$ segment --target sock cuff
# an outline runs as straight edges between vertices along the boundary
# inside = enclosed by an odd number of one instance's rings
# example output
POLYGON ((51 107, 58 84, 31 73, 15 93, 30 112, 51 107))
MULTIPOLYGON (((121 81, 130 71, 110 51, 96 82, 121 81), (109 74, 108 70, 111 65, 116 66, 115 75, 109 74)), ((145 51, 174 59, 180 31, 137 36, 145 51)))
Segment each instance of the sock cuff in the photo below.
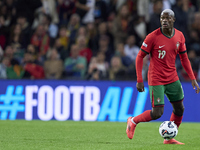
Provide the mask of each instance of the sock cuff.
POLYGON ((183 117, 183 114, 182 116, 178 115, 176 115, 173 111, 172 114, 176 117, 183 117))
POLYGON ((135 118, 133 116, 131 119, 131 122, 135 124, 136 125, 137 125, 134 121, 133 119, 135 118))
POLYGON ((145 111, 141 114, 133 118, 133 121, 137 124, 141 122, 148 122, 152 120, 151 113, 150 114, 151 110, 147 110, 145 111))

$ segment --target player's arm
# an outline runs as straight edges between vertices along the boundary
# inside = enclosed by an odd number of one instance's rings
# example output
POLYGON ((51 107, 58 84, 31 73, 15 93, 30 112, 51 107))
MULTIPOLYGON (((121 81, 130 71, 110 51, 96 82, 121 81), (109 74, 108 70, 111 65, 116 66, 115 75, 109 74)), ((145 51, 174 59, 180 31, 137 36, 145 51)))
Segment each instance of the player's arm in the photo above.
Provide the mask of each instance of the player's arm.
POLYGON ((190 61, 189 61, 186 49, 185 43, 185 39, 182 33, 182 40, 179 51, 179 55, 180 57, 181 63, 183 67, 192 81, 192 85, 194 90, 196 86, 197 89, 196 90, 197 95, 200 91, 200 89, 198 84, 195 78, 191 65, 190 61))
POLYGON ((143 58, 148 54, 146 52, 141 49, 138 54, 136 58, 136 70, 137 78, 137 82, 136 86, 138 91, 141 92, 145 91, 144 90, 144 87, 142 75, 143 62, 143 58))
POLYGON ((144 87, 142 75, 143 62, 143 58, 148 54, 149 54, 152 48, 153 42, 154 41, 153 38, 153 34, 148 34, 150 35, 147 35, 143 43, 142 44, 141 48, 136 58, 136 68, 137 82, 136 86, 138 91, 141 92, 145 91, 144 90, 144 87))
POLYGON ((188 58, 188 56, 186 50, 184 51, 179 53, 180 58, 181 62, 182 65, 185 70, 192 81, 192 85, 194 90, 196 86, 197 89, 196 90, 197 95, 200 91, 200 88, 197 82, 192 69, 191 64, 188 58))

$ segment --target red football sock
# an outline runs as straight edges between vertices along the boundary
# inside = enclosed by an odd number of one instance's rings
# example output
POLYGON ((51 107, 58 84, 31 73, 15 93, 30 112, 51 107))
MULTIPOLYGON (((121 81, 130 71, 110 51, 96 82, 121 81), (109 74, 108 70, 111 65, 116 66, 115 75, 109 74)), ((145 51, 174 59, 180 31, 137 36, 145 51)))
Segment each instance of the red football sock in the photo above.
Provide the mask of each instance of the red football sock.
POLYGON ((171 116, 170 121, 174 121, 174 122, 177 126, 178 127, 179 127, 182 121, 183 116, 178 116, 176 115, 172 112, 171 116))
POLYGON ((133 121, 137 124, 140 122, 148 122, 152 120, 151 114, 151 110, 146 110, 146 111, 139 115, 133 118, 133 121))

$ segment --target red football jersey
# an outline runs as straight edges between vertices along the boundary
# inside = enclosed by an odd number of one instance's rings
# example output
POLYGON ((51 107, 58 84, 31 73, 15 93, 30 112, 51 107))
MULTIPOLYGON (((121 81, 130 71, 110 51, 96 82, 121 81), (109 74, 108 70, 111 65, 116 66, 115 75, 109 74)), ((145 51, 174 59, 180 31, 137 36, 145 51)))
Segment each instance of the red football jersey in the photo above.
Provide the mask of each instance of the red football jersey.
POLYGON ((148 84, 151 85, 163 85, 171 83, 176 81, 179 80, 176 69, 175 64, 176 57, 178 53, 185 53, 186 51, 185 40, 184 36, 181 31, 178 30, 174 28, 173 35, 172 37, 169 37, 163 33, 162 32, 161 28, 159 28, 147 35, 141 47, 141 50, 146 53, 151 55, 150 56, 150 64, 148 74, 148 84))

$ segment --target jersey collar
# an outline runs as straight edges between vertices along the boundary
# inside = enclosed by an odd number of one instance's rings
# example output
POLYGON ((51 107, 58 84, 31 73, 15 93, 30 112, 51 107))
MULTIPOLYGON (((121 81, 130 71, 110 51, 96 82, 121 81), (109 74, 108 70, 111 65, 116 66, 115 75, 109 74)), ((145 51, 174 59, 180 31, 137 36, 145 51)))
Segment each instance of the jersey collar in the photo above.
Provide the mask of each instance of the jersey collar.
POLYGON ((175 33, 175 29, 173 27, 173 33, 171 37, 167 35, 162 32, 162 27, 160 27, 160 30, 163 35, 170 39, 171 38, 173 37, 175 33))

